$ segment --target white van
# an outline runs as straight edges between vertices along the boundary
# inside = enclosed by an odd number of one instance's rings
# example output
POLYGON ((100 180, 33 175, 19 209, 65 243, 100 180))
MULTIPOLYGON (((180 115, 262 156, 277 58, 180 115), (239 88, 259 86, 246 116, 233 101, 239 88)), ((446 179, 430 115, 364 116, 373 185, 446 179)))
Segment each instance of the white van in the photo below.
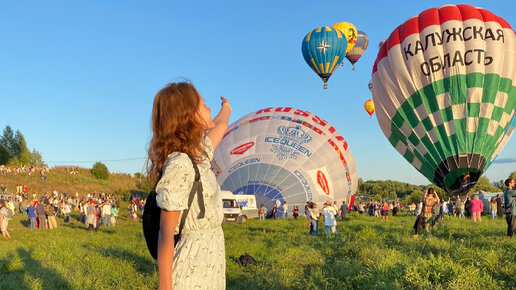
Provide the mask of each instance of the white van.
POLYGON ((237 222, 239 223, 244 222, 249 219, 258 218, 258 209, 256 205, 256 199, 254 195, 233 194, 232 192, 222 190, 222 197, 224 217, 224 222, 237 222))
POLYGON ((239 217, 241 212, 241 208, 238 204, 234 194, 232 192, 223 190, 222 192, 222 196, 223 210, 224 217, 223 221, 226 222, 236 222, 239 217))
POLYGON ((257 204, 256 202, 256 198, 254 195, 236 194, 234 196, 237 201, 237 202, 241 208, 241 211, 240 216, 238 222, 244 222, 248 219, 254 219, 259 217, 258 212, 257 204))

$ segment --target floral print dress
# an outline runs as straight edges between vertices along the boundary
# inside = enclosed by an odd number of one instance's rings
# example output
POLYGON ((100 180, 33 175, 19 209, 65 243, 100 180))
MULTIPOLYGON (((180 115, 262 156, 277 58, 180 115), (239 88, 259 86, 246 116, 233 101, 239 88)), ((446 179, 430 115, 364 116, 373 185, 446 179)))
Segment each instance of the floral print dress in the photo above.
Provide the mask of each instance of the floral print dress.
MULTIPOLYGON (((172 275, 173 288, 178 290, 185 289, 225 289, 225 254, 224 237, 221 225, 223 218, 221 191, 214 174, 211 170, 210 162, 213 157, 213 147, 210 139, 206 136, 204 140, 205 149, 208 154, 209 160, 205 160, 198 165, 202 184, 205 209, 205 216, 201 219, 196 218, 200 211, 196 196, 194 198, 183 228, 180 241, 175 247, 172 275)), ((195 177, 195 172, 190 158, 185 153, 172 153, 168 158, 161 178, 156 187, 158 207, 168 211, 182 211, 188 207, 188 199, 195 177)), ((180 216, 175 233, 179 231, 180 216)))

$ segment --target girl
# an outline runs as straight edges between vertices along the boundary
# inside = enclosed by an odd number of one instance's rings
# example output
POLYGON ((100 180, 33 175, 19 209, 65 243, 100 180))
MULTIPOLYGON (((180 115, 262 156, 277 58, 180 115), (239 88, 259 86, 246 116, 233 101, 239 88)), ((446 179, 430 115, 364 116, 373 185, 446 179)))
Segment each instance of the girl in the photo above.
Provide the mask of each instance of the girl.
POLYGON ((170 83, 157 93, 154 99, 152 118, 152 127, 153 133, 148 152, 149 161, 148 174, 152 181, 156 182, 157 204, 161 209, 160 228, 158 243, 158 264, 160 289, 200 289, 224 289, 226 284, 225 279, 225 258, 224 237, 221 225, 223 218, 221 191, 210 165, 214 151, 221 141, 228 125, 231 109, 229 102, 223 96, 220 113, 212 120, 210 108, 206 106, 204 100, 191 83, 181 82, 179 83, 170 83), (195 172, 190 156, 196 164, 200 173, 200 179, 203 191, 197 192, 189 210, 178 244, 175 244, 174 239, 182 212, 188 207, 188 198, 195 179, 195 172), (200 215, 203 206, 205 215, 200 215))

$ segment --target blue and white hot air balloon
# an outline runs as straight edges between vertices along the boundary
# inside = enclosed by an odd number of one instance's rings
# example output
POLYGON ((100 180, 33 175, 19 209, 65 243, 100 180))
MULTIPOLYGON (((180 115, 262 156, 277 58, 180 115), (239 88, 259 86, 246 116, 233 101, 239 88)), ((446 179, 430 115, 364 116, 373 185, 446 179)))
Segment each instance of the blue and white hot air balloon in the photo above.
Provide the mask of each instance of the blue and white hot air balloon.
POLYGON ((339 30, 332 27, 327 26, 323 27, 320 27, 311 31, 303 38, 302 47, 302 53, 306 62, 312 69, 324 82, 324 88, 327 88, 327 82, 333 72, 337 69, 344 58, 345 57, 348 43, 344 34, 339 30))

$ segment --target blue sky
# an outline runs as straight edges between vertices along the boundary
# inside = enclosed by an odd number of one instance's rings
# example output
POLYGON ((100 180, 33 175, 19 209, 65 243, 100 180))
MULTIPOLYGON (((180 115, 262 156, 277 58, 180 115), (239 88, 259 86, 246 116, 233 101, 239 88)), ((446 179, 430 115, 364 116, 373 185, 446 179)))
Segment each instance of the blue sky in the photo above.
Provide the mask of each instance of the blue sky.
MULTIPOLYGON (((214 112, 220 107, 219 96, 223 95, 231 101, 233 109, 231 122, 259 108, 274 106, 290 106, 310 111, 329 121, 347 140, 356 160, 358 176, 365 180, 390 179, 419 184, 429 184, 427 180, 395 151, 382 133, 374 116, 370 118, 363 108, 363 103, 372 96, 367 88, 379 41, 386 39, 394 28, 412 16, 428 8, 442 6, 450 1, 419 1, 335 1, 25 1, 5 1, 0 6, 0 103, 1 107, 0 128, 8 124, 25 135, 29 147, 38 150, 49 165, 72 164, 89 167, 96 161, 103 161, 112 172, 136 173, 143 170, 147 145, 150 139, 150 116, 154 94, 168 82, 186 78, 192 81, 214 112), (323 90, 321 81, 304 62, 300 49, 302 38, 312 29, 347 20, 368 34, 371 44, 353 71, 348 63, 337 70, 329 81, 327 90, 323 90)), ((514 27, 516 23, 516 3, 512 1, 486 1, 468 1, 470 5, 483 7, 504 18, 514 27)), ((493 181, 506 178, 516 168, 515 163, 499 163, 491 166, 485 174, 493 181)), ((498 158, 516 157, 516 142, 513 137, 498 158)))

